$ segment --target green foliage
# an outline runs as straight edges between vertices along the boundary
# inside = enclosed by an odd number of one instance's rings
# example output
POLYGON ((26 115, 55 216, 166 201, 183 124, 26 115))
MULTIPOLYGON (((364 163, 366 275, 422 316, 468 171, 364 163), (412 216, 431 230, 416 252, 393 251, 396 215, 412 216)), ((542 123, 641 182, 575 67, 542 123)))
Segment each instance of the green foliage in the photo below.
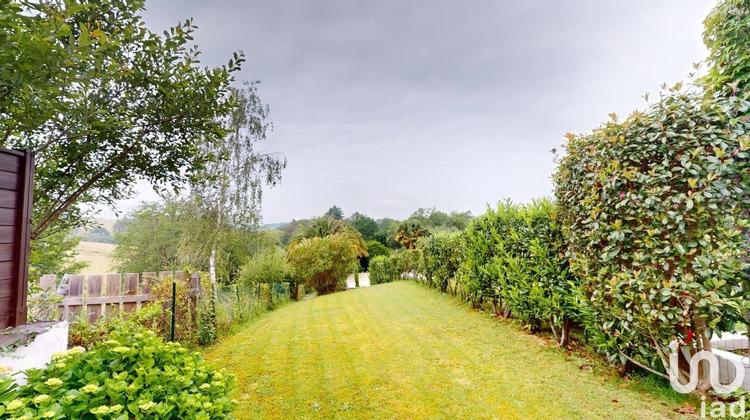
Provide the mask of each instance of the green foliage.
POLYGON ((341 289, 346 289, 346 277, 355 270, 357 265, 357 250, 352 244, 351 238, 340 233, 332 235, 300 239, 291 245, 287 253, 287 259, 291 267, 294 276, 308 283, 320 294, 331 293, 341 289))
POLYGON ((200 52, 192 44, 196 27, 190 19, 159 34, 149 31, 140 14, 144 7, 144 0, 124 1, 111 0, 74 2, 50 1, 38 2, 5 0, 0 10, 0 114, 0 146, 32 150, 36 155, 32 238, 38 239, 52 226, 65 230, 83 225, 96 204, 111 204, 130 195, 137 179, 144 179, 157 187, 182 186, 207 163, 224 157, 204 154, 197 146, 198 139, 205 142, 217 141, 225 135, 220 120, 237 106, 230 96, 230 85, 244 58, 236 53, 225 67, 209 68, 199 63, 200 52))
POLYGON ((153 332, 128 329, 118 329, 107 335, 108 339, 93 346, 92 350, 84 352, 82 348, 75 348, 56 357, 45 369, 28 371, 28 384, 18 390, 13 400, 0 406, 5 416, 62 419, 114 419, 119 420, 157 418, 164 419, 193 419, 228 418, 237 403, 228 397, 237 380, 234 376, 214 369, 206 365, 199 353, 193 353, 176 343, 163 343, 153 332))
MULTIPOLYGON (((262 314, 281 306, 289 301, 290 297, 289 287, 283 283, 239 284, 220 286, 217 291, 215 302, 215 336, 220 337, 229 335, 248 321, 262 314)), ((203 337, 200 343, 205 344, 213 342, 209 337, 203 337)), ((199 329, 200 333, 205 330, 199 329)))
POLYGON ((331 218, 337 220, 343 220, 344 216, 344 214, 341 208, 335 205, 334 205, 322 216, 325 217, 331 218))
POLYGON ((40 276, 48 274, 54 274, 58 276, 65 274, 75 274, 89 265, 85 262, 76 262, 75 259, 76 254, 75 250, 82 239, 71 236, 69 231, 59 231, 33 241, 30 254, 29 277, 32 283, 37 282, 40 276))
POLYGON ((567 345, 571 324, 580 319, 580 279, 570 274, 564 239, 557 219, 555 206, 548 200, 541 199, 525 205, 517 205, 510 202, 501 203, 494 212, 499 221, 499 225, 504 227, 504 233, 496 238, 497 242, 496 247, 497 255, 494 260, 495 268, 498 275, 497 286, 503 308, 512 316, 533 327, 548 325, 561 346, 567 345))
POLYGON ((377 240, 380 229, 376 221, 368 216, 355 212, 347 221, 349 225, 358 231, 362 236, 364 240, 368 242, 377 240))
POLYGON ((399 224, 396 230, 394 238, 397 243, 407 249, 414 249, 417 247, 419 239, 430 235, 429 231, 419 223, 408 220, 399 224))
POLYGON ((199 344, 204 345, 208 345, 216 341, 219 337, 215 290, 211 287, 207 287, 202 290, 202 296, 198 303, 196 316, 197 338, 199 344))
POLYGON ((167 199, 163 202, 143 203, 132 211, 128 217, 117 223, 115 235, 117 246, 111 255, 116 264, 119 272, 142 272, 179 269, 186 266, 202 268, 207 267, 207 256, 209 252, 204 243, 194 232, 206 224, 186 200, 167 199))
POLYGON ((706 87, 712 92, 725 97, 736 95, 744 99, 750 99, 750 90, 748 86, 750 82, 750 0, 721 0, 705 20, 704 41, 709 51, 709 56, 707 61, 710 66, 708 73, 702 80, 706 87))
POLYGON ((366 245, 360 233, 355 229, 340 220, 329 217, 320 217, 307 222, 300 225, 298 231, 290 245, 290 249, 294 247, 305 239, 320 238, 334 235, 338 235, 349 243, 355 250, 358 256, 367 256, 367 252, 366 245))
POLYGON ((498 276, 494 259, 497 255, 498 240, 503 236, 505 227, 500 224, 500 220, 494 209, 489 209, 486 213, 472 220, 463 235, 464 241, 464 258, 459 268, 458 278, 465 294, 475 307, 484 302, 490 302, 496 307, 500 299, 499 292, 494 285, 498 276))
POLYGON ((9 403, 14 399, 17 386, 13 377, 9 375, 4 374, 0 374, 0 415, 2 415, 5 410, 5 406, 9 403))
POLYGON ((150 329, 158 333, 160 337, 169 338, 172 319, 171 300, 172 302, 172 290, 173 282, 175 286, 175 341, 187 343, 194 343, 196 339, 197 328, 193 317, 196 311, 197 297, 192 294, 188 281, 178 281, 170 276, 164 276, 152 281, 150 287, 153 300, 148 306, 157 306, 161 308, 162 316, 155 318, 156 322, 151 325, 150 329))
POLYGON ((100 243, 107 243, 111 244, 115 243, 115 238, 108 230, 101 226, 92 226, 94 227, 79 228, 74 231, 74 235, 84 241, 100 243))
POLYGON ((163 202, 143 203, 131 212, 126 219, 118 222, 115 236, 118 244, 112 254, 119 272, 143 272, 181 269, 188 267, 203 271, 208 270, 212 246, 218 244, 216 267, 217 277, 224 283, 233 283, 237 278, 241 267, 254 254, 276 246, 266 233, 238 228, 217 231, 214 219, 207 215, 189 199, 166 198, 163 202))
MULTIPOLYGON (((256 228, 260 217, 260 208, 263 184, 274 186, 281 181, 281 172, 286 166, 286 159, 278 154, 269 154, 257 150, 257 144, 266 139, 267 132, 272 128, 268 119, 270 111, 268 106, 263 104, 258 93, 258 82, 246 83, 242 89, 231 88, 231 100, 235 105, 229 115, 221 121, 226 135, 219 140, 208 139, 199 143, 199 147, 205 155, 222 157, 209 162, 201 168, 191 184, 190 194, 195 198, 194 202, 202 209, 203 216, 213 219, 216 231, 226 231, 238 228, 249 230, 256 228)), ((218 237, 213 240, 221 243, 221 235, 213 235, 218 237)))
POLYGON ((747 104, 736 99, 724 100, 680 92, 676 88, 663 94, 661 100, 642 113, 637 112, 621 123, 614 119, 586 135, 570 135, 554 178, 561 225, 568 245, 571 269, 584 280, 591 313, 587 326, 600 350, 622 361, 625 356, 653 366, 660 360, 666 367, 669 342, 676 338, 688 342, 688 335, 698 340, 687 344, 709 349, 707 337, 723 324, 741 322, 748 307, 740 287, 748 281, 742 271, 747 253, 747 213, 749 205, 748 153, 750 121, 736 116, 747 111, 747 104))
POLYGON ((371 259, 369 269, 370 283, 373 285, 388 283, 399 279, 404 270, 402 261, 399 255, 392 255, 390 256, 378 256, 371 259))
POLYGON ((289 281, 290 277, 290 270, 283 254, 279 249, 272 249, 254 256, 247 261, 242 267, 238 279, 243 284, 274 283, 281 283, 289 281))
POLYGON ((453 233, 464 230, 468 225, 472 218, 471 212, 459 212, 453 211, 449 214, 438 210, 434 208, 419 208, 411 214, 407 221, 417 223, 425 227, 433 234, 442 233, 453 233))
POLYGON ((366 242, 366 248, 368 253, 368 257, 360 257, 360 266, 363 271, 368 271, 369 267, 369 263, 372 258, 379 256, 390 256, 390 251, 383 244, 374 240, 366 242))
POLYGON ((419 261, 420 272, 428 283, 434 287, 438 288, 441 292, 445 293, 448 288, 450 280, 454 278, 461 262, 463 246, 461 236, 458 234, 447 235, 441 234, 425 238, 419 248, 420 263, 419 261))
MULTIPOLYGON (((134 330, 147 329, 155 332, 159 330, 158 325, 163 323, 169 314, 164 311, 161 305, 147 305, 147 306, 128 315, 127 321, 122 317, 116 316, 104 317, 99 319, 93 323, 88 322, 87 316, 79 316, 73 319, 69 326, 68 341, 68 347, 81 347, 87 349, 92 349, 94 345, 102 342, 107 339, 112 332, 118 330, 134 330)), ((161 332, 161 337, 168 338, 168 336, 161 332)))

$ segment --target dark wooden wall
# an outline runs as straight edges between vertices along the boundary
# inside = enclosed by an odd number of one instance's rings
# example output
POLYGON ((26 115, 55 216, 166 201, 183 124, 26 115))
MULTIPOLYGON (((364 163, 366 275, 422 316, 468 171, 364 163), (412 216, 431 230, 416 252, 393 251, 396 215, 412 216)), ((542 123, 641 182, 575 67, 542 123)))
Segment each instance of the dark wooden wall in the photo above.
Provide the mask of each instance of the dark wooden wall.
POLYGON ((32 203, 33 157, 31 153, 0 148, 0 328, 12 327, 26 324, 26 300, 28 285, 28 263, 30 244, 30 222, 32 203))

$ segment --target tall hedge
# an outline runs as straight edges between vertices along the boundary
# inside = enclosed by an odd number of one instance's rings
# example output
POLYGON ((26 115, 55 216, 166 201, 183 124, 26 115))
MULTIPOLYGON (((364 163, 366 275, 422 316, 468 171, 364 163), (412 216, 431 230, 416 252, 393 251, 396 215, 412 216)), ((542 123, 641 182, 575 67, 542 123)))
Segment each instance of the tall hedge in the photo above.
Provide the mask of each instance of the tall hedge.
POLYGON ((379 284, 388 283, 399 279, 403 271, 402 267, 402 263, 398 255, 393 255, 389 256, 377 256, 370 260, 369 269, 369 277, 371 285, 375 285, 379 284))
POLYGON ((557 217, 555 204, 546 199, 539 199, 526 204, 501 203, 493 213, 500 220, 499 224, 505 226, 506 234, 497 238, 497 254, 493 262, 498 275, 496 288, 500 296, 504 308, 513 317, 522 321, 535 328, 549 328, 560 345, 565 346, 568 342, 572 326, 580 318, 580 279, 570 273, 568 260, 565 255, 566 247, 557 217))
POLYGON ((589 328, 598 347, 614 359, 625 363, 626 359, 649 366, 668 366, 668 344, 677 338, 696 349, 710 349, 709 334, 720 329, 719 325, 741 321, 746 307, 740 288, 746 281, 742 271, 747 253, 747 241, 742 231, 748 226, 747 211, 750 206, 748 170, 749 122, 736 116, 747 105, 739 101, 719 100, 680 91, 677 87, 662 94, 662 98, 643 112, 636 112, 622 122, 610 121, 586 135, 570 135, 554 178, 563 232, 568 243, 571 268, 583 279, 591 312, 589 328))
POLYGON ((463 246, 460 234, 437 234, 424 239, 420 245, 419 250, 419 262, 420 274, 424 277, 424 281, 433 287, 437 288, 445 294, 451 281, 455 276, 461 262, 462 252, 463 246))
POLYGON ((750 0, 721 0, 705 20, 704 42, 709 50, 708 62, 709 68, 702 81, 711 92, 720 96, 737 96, 750 100, 750 0))
POLYGON ((459 268, 458 277, 464 292, 475 308, 486 302, 491 303, 496 313, 500 312, 499 302, 500 298, 498 291, 494 285, 497 278, 497 268, 493 261, 497 253, 497 240, 505 234, 505 227, 501 225, 494 210, 489 209, 486 213, 472 220, 464 233, 464 259, 459 268))

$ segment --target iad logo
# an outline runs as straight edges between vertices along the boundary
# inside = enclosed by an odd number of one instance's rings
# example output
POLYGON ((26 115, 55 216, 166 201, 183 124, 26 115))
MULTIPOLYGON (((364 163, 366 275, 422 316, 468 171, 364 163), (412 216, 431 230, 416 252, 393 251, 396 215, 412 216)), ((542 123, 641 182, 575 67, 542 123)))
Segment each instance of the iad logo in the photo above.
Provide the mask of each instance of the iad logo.
POLYGON ((701 351, 690 357, 689 362, 690 369, 689 374, 689 382, 683 385, 679 379, 679 369, 678 365, 679 361, 678 351, 679 345, 675 340, 670 343, 669 377, 671 385, 677 392, 684 393, 690 393, 695 390, 699 381, 699 363, 703 361, 708 364, 709 381, 715 391, 720 394, 725 395, 730 394, 741 387, 745 376, 745 371, 743 363, 737 360, 728 360, 724 359, 724 361, 732 364, 735 369, 735 376, 731 383, 727 385, 722 384, 719 377, 720 367, 719 361, 713 353, 706 351, 701 351))

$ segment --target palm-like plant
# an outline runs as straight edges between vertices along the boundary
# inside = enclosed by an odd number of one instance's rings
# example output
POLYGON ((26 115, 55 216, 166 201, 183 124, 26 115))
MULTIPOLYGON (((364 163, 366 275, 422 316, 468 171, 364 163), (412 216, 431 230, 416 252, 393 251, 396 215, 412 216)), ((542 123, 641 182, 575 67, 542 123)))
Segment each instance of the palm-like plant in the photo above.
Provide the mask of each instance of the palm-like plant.
POLYGON ((419 238, 426 237, 430 235, 429 231, 420 224, 415 222, 405 221, 399 225, 395 235, 396 242, 408 249, 416 249, 419 238))
POLYGON ((300 230, 294 237, 290 245, 290 249, 295 246, 305 239, 330 236, 338 234, 345 238, 354 248, 357 252, 358 257, 364 257, 368 256, 366 245, 361 234, 355 229, 340 220, 329 217, 320 217, 300 226, 300 230))

